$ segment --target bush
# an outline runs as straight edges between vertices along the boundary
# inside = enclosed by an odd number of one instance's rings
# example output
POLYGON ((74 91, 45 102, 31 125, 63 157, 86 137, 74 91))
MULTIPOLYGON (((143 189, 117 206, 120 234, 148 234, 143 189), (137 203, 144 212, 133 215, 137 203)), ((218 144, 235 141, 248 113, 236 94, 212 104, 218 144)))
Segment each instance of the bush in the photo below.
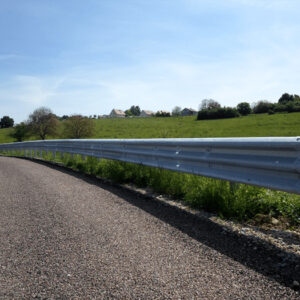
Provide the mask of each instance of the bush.
MULTIPOLYGON (((278 103, 281 104, 287 104, 289 102, 293 102, 294 100, 294 96, 287 93, 285 93, 279 98, 278 103)), ((296 94, 295 96, 297 96, 296 94)))
POLYGON ((6 128, 13 127, 14 123, 14 120, 8 116, 3 116, 0 121, 0 128, 6 128))
POLYGON ((244 116, 249 114, 251 113, 251 109, 250 104, 246 102, 241 102, 243 103, 239 103, 237 106, 237 109, 240 114, 244 116))
POLYGON ((171 116, 170 112, 164 111, 159 111, 154 115, 157 117, 170 117, 171 116))
POLYGON ((229 107, 222 107, 224 108, 210 109, 205 109, 198 112, 197 120, 215 119, 232 118, 239 117, 239 113, 238 113, 237 109, 229 107))
POLYGON ((262 101, 257 102, 254 106, 253 109, 253 113, 256 114, 264 113, 268 113, 269 110, 274 108, 274 104, 271 103, 267 101, 262 100, 262 101))
POLYGON ((14 127, 14 132, 12 133, 12 137, 16 139, 19 142, 21 142, 29 136, 29 130, 28 125, 23 122, 22 122, 14 127))
POLYGON ((287 106, 282 104, 275 104, 274 107, 274 111, 275 113, 282 112, 287 112, 288 110, 287 106))
POLYGON ((300 110, 300 103, 298 103, 290 102, 286 104, 287 110, 289 113, 292 112, 299 112, 300 110))
POLYGON ((300 112, 300 102, 289 102, 286 104, 275 104, 274 107, 274 112, 290 112, 288 113, 295 112, 300 112))
POLYGON ((176 117, 180 116, 181 111, 182 111, 181 107, 177 106, 175 106, 172 111, 172 116, 176 116, 176 117))
POLYGON ((139 106, 135 106, 133 105, 129 108, 131 109, 126 110, 125 113, 126 117, 135 116, 139 116, 141 112, 141 110, 139 106))
POLYGON ((93 120, 86 117, 84 117, 80 115, 74 115, 70 117, 64 122, 64 136, 68 138, 72 138, 77 139, 91 137, 94 131, 94 124, 93 120))

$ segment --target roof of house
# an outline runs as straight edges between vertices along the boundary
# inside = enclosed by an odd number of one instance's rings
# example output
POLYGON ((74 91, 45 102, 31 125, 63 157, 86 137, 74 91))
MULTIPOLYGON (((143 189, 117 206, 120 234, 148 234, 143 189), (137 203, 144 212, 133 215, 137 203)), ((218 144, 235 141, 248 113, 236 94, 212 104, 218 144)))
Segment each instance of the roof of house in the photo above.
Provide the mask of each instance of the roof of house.
POLYGON ((112 113, 120 115, 125 115, 125 112, 121 110, 117 109, 113 109, 111 112, 112 115, 112 113))
POLYGON ((149 114, 154 114, 154 112, 149 110, 142 110, 142 113, 149 114))
POLYGON ((191 108, 185 108, 182 110, 187 110, 195 112, 197 112, 195 109, 191 108))

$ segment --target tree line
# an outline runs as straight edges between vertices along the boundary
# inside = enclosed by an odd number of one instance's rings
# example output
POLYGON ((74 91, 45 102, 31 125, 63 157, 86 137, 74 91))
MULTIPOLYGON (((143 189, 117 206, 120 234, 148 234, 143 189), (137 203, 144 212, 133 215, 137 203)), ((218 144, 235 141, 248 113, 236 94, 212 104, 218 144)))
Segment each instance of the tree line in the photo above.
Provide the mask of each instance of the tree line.
POLYGON ((250 113, 257 114, 266 113, 271 114, 283 112, 300 112, 300 96, 295 94, 296 95, 291 95, 285 92, 279 99, 277 103, 272 103, 266 100, 262 100, 255 103, 251 107, 248 102, 243 102, 239 103, 236 107, 223 107, 216 101, 212 99, 207 99, 203 100, 199 108, 199 111, 197 116, 197 120, 211 119, 232 118, 249 115, 250 113))
POLYGON ((87 117, 80 115, 64 116, 60 118, 53 113, 49 108, 44 107, 40 107, 31 113, 26 121, 16 125, 11 135, 19 142, 23 141, 31 135, 36 135, 43 140, 50 136, 54 136, 57 135, 59 130, 63 130, 60 133, 66 138, 77 139, 89 137, 93 135, 94 131, 94 124, 93 120, 87 117), (63 121, 62 124, 62 129, 59 125, 59 121, 63 121))

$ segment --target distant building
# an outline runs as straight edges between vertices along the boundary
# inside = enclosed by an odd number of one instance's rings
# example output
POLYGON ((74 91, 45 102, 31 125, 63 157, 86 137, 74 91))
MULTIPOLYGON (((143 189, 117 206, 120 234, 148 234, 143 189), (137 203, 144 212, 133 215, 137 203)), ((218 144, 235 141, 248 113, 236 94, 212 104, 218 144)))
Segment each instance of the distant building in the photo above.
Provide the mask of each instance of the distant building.
POLYGON ((152 117, 154 114, 154 112, 147 110, 142 110, 141 115, 140 113, 140 117, 152 117))
POLYGON ((197 113, 197 111, 191 108, 185 108, 181 111, 180 115, 183 116, 189 116, 196 115, 197 113))
POLYGON ((121 110, 115 109, 113 109, 110 114, 110 116, 109 114, 110 118, 124 118, 125 116, 125 112, 121 110))
POLYGON ((109 118, 109 115, 100 115, 99 114, 98 119, 104 119, 109 118))

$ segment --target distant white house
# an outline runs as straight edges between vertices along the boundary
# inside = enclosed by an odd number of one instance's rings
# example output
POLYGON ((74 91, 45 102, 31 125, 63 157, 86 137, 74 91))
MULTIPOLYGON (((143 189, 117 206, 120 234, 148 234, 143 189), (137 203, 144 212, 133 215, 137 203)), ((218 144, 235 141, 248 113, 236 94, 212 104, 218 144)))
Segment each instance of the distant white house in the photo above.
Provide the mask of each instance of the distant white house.
POLYGON ((125 112, 121 110, 117 109, 113 109, 110 114, 110 116, 109 114, 110 118, 124 118, 125 116, 125 112))
POLYGON ((152 117, 154 114, 154 112, 147 110, 142 110, 141 115, 140 113, 140 117, 152 117))
POLYGON ((197 111, 191 108, 185 108, 181 111, 180 115, 181 113, 181 116, 189 116, 196 115, 197 113, 197 111))

